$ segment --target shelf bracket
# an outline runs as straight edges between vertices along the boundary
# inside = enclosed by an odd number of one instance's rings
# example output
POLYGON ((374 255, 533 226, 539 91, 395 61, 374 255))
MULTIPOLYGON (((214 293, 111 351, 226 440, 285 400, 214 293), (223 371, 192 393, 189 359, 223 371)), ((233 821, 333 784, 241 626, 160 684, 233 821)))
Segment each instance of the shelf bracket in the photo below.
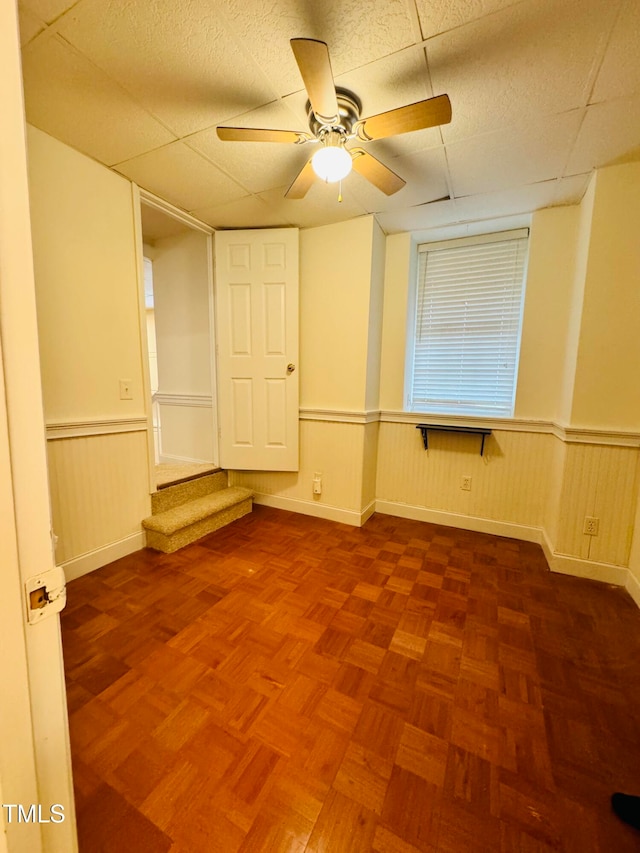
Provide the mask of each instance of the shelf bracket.
POLYGON ((422 437, 424 449, 428 451, 428 431, 453 432, 465 434, 481 435, 481 440, 480 455, 483 456, 486 436, 491 435, 492 430, 484 427, 470 427, 432 424, 418 424, 415 428, 420 430, 422 437))

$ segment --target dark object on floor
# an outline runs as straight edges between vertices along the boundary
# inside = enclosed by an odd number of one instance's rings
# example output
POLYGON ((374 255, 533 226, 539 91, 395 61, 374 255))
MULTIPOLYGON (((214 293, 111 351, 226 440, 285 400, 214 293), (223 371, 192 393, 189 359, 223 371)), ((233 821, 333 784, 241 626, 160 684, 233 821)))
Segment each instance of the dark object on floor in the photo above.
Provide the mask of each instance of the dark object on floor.
POLYGON ((612 795, 611 802, 614 813, 622 820, 636 829, 640 829, 640 797, 616 792, 612 795))

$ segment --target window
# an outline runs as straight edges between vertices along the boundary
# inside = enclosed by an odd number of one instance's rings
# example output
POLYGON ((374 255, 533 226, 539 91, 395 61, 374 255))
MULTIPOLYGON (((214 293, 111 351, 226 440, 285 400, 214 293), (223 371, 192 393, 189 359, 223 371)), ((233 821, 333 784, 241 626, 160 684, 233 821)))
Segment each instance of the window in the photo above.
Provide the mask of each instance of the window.
POLYGON ((418 246, 418 265, 415 298, 415 326, 409 349, 407 385, 408 407, 411 411, 453 414, 511 416, 513 412, 521 327, 528 231, 522 230, 418 246))

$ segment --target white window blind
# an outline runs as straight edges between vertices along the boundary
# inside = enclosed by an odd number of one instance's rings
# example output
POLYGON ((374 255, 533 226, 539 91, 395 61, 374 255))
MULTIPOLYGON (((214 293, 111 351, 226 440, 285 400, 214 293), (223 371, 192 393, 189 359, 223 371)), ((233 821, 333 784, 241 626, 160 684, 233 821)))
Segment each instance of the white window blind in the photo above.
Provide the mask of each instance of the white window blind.
POLYGON ((521 324, 528 231, 521 231, 419 246, 415 328, 409 405, 412 410, 454 414, 509 416, 513 414, 521 324))

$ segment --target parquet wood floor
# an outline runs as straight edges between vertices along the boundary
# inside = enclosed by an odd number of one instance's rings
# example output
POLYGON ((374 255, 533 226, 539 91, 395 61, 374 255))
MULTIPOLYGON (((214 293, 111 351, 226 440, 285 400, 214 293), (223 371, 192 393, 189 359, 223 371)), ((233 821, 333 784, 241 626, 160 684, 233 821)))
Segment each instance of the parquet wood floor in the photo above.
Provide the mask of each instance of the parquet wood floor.
POLYGON ((611 814, 609 797, 615 789, 640 794, 640 613, 624 590, 549 573, 540 548, 532 544, 377 515, 361 529, 256 506, 253 513, 172 556, 143 550, 70 583, 62 624, 81 853, 496 853, 640 851, 640 835, 611 814))

